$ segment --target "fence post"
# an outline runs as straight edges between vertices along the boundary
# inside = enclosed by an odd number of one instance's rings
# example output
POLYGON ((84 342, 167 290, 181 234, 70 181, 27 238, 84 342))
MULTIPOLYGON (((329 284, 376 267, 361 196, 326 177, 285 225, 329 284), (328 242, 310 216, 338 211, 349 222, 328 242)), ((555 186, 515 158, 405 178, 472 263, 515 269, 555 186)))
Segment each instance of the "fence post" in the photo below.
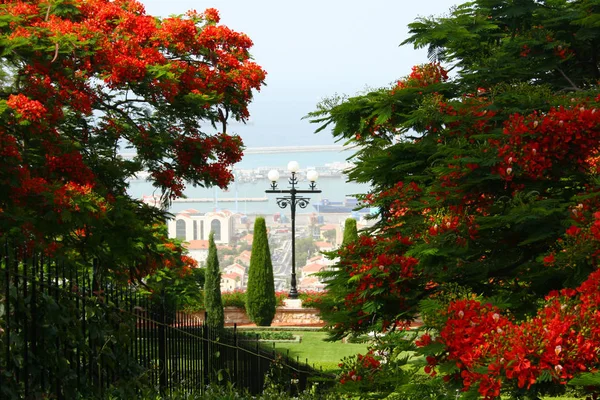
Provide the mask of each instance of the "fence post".
POLYGON ((234 323, 233 334, 234 343, 235 351, 233 363, 233 379, 237 387, 238 383, 239 385, 238 378, 238 365, 239 349, 238 344, 237 327, 237 323, 234 323))
POLYGON ((257 384, 255 393, 257 394, 261 392, 260 391, 264 386, 264 380, 265 375, 262 370, 261 367, 261 361, 260 352, 259 341, 260 337, 259 334, 256 334, 256 347, 255 349, 257 356, 256 355, 257 361, 257 371, 259 375, 258 375, 260 378, 256 380, 256 384, 257 384))
POLYGON ((11 322, 10 317, 11 313, 10 306, 10 265, 9 252, 8 241, 6 241, 5 246, 4 260, 5 276, 5 288, 4 306, 6 326, 5 334, 6 340, 6 350, 5 360, 6 364, 5 366, 6 370, 11 371, 12 369, 12 364, 10 348, 11 338, 11 322))
POLYGON ((165 323, 166 319, 164 289, 161 294, 159 310, 158 342, 159 364, 159 380, 160 391, 163 396, 166 394, 167 379, 166 371, 167 365, 165 329, 165 323))
POLYGON ((207 322, 207 318, 208 314, 206 311, 205 314, 204 321, 202 325, 203 341, 203 376, 204 378, 203 387, 206 387, 210 382, 210 371, 209 342, 210 338, 209 331, 210 327, 208 327, 207 322))

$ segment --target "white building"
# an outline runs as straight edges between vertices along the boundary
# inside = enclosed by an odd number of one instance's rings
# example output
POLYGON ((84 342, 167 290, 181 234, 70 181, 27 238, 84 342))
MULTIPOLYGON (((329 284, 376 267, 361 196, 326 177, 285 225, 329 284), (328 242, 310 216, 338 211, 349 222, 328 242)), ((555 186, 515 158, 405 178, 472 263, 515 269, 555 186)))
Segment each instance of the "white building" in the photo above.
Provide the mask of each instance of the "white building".
POLYGON ((235 218, 232 212, 228 210, 224 210, 217 212, 202 213, 193 209, 188 209, 175 214, 175 218, 168 221, 168 233, 169 237, 183 240, 187 242, 191 242, 195 240, 207 240, 212 229, 214 233, 214 239, 216 244, 230 244, 234 235, 235 218))
POLYGON ((232 263, 234 264, 229 265, 224 268, 223 269, 223 274, 236 274, 240 276, 241 280, 241 287, 245 287, 246 279, 246 267, 237 263, 232 263))
POLYGON ((197 261, 199 266, 203 267, 206 266, 206 262, 208 255, 208 247, 209 243, 208 240, 192 240, 184 244, 184 247, 186 247, 188 251, 190 257, 191 257, 197 261))
POLYGON ((242 288, 242 276, 236 273, 230 273, 226 274, 221 274, 221 282, 220 286, 221 292, 229 292, 237 290, 242 288))

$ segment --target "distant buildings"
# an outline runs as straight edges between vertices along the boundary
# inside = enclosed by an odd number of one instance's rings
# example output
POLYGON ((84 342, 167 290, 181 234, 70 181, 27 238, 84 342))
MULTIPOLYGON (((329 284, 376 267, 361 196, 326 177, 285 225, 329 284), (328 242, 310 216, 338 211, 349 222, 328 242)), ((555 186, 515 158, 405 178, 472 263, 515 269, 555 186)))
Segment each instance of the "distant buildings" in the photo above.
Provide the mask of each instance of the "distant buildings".
POLYGON ((321 241, 315 241, 314 244, 317 249, 321 252, 325 251, 330 251, 334 249, 334 245, 332 243, 321 241))
POLYGON ((202 213, 193 209, 187 209, 176 214, 174 219, 168 221, 168 233, 169 237, 180 239, 189 242, 196 240, 208 240, 211 229, 214 233, 214 239, 216 244, 229 244, 232 240, 235 234, 235 220, 234 215, 231 211, 226 210, 215 212, 202 213))
POLYGON ((314 263, 307 264, 307 265, 302 268, 301 277, 301 278, 305 278, 309 276, 322 271, 326 269, 328 267, 327 266, 321 263, 314 262, 314 263))
POLYGON ((298 290, 303 291, 315 291, 320 292, 324 290, 326 285, 325 280, 321 277, 315 276, 318 272, 330 270, 332 265, 337 261, 328 259, 323 255, 318 255, 307 260, 307 265, 301 268, 298 290))
POLYGON ((221 274, 221 282, 220 286, 221 292, 229 292, 237 290, 242 288, 242 278, 239 274, 233 273, 221 274))
POLYGON ((245 250, 241 252, 239 256, 235 257, 234 261, 243 265, 247 267, 250 265, 251 253, 251 251, 247 250, 245 250))
POLYGON ((239 239, 239 241, 251 246, 253 243, 253 238, 254 238, 253 234, 249 233, 239 239))
POLYGON ((247 287, 246 286, 246 281, 247 269, 245 266, 235 263, 223 268, 221 278, 221 291, 224 292, 233 291, 247 287))
POLYGON ((208 240, 192 240, 184 245, 187 249, 189 253, 189 256, 196 260, 199 266, 205 266, 208 255, 208 247, 209 243, 208 240))
MULTIPOLYGON (((208 239, 210 231, 214 231, 214 236, 219 252, 222 273, 221 278, 221 292, 227 292, 246 289, 248 268, 250 264, 251 250, 243 250, 252 245, 253 236, 249 228, 251 224, 247 216, 236 214, 228 210, 202 213, 194 209, 188 209, 175 214, 174 218, 168 221, 168 229, 169 237, 177 238, 183 241, 191 257, 198 261, 199 266, 205 266, 208 254, 208 239)), ((326 279, 316 276, 318 272, 330 270, 336 262, 320 254, 309 259, 304 267, 298 268, 298 290, 305 291, 324 291, 326 286, 326 279)), ((331 219, 328 223, 308 226, 309 230, 307 234, 312 234, 315 239, 314 246, 321 252, 327 252, 336 249, 341 241, 343 232, 341 221, 331 219)), ((273 225, 272 230, 273 235, 275 259, 278 268, 286 268, 280 264, 286 259, 286 252, 290 252, 289 241, 289 232, 285 226, 273 225)), ((280 280, 279 284, 283 284, 286 278, 285 274, 280 273, 276 278, 280 280)), ((310 220, 315 224, 319 222, 310 220)))
POLYGON ((188 250, 191 257, 198 261, 199 266, 204 266, 208 255, 208 239, 211 229, 214 233, 214 240, 217 245, 226 246, 231 242, 235 234, 235 221, 234 214, 227 210, 217 212, 201 213, 194 209, 187 209, 176 214, 174 219, 169 220, 167 224, 169 237, 179 239, 185 241, 184 245, 188 250))

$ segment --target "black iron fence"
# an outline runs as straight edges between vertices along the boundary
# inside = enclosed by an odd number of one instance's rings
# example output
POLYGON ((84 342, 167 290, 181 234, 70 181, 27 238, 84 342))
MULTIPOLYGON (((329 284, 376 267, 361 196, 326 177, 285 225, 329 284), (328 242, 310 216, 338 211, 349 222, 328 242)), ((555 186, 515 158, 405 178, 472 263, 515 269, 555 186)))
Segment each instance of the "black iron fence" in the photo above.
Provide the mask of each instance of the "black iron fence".
POLYGON ((310 377, 320 375, 307 365, 278 354, 254 341, 242 340, 236 329, 215 329, 204 325, 191 317, 168 309, 160 295, 153 299, 139 294, 135 287, 124 287, 99 277, 97 265, 74 265, 37 254, 24 256, 9 246, 4 246, 0 252, 0 398, 43 398, 70 399, 82 395, 102 398, 108 391, 130 397, 149 388, 168 394, 178 391, 203 391, 210 383, 231 382, 239 389, 255 394, 262 391, 267 376, 285 384, 290 391, 304 390, 310 377))

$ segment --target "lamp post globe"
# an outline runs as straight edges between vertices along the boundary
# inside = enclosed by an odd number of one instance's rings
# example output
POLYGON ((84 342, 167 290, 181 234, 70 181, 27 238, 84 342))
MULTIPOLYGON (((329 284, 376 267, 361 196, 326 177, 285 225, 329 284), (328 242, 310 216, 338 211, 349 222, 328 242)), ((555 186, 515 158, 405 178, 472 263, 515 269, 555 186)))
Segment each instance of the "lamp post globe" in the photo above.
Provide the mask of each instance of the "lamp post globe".
POLYGON ((297 161, 290 161, 288 164, 287 169, 292 173, 297 173, 300 167, 299 164, 297 161))
POLYGON ((319 176, 318 172, 315 170, 309 170, 306 175, 308 180, 311 182, 316 182, 319 176))
POLYGON ((273 182, 277 182, 278 181, 280 176, 278 171, 274 169, 268 172, 268 177, 269 181, 273 182))

